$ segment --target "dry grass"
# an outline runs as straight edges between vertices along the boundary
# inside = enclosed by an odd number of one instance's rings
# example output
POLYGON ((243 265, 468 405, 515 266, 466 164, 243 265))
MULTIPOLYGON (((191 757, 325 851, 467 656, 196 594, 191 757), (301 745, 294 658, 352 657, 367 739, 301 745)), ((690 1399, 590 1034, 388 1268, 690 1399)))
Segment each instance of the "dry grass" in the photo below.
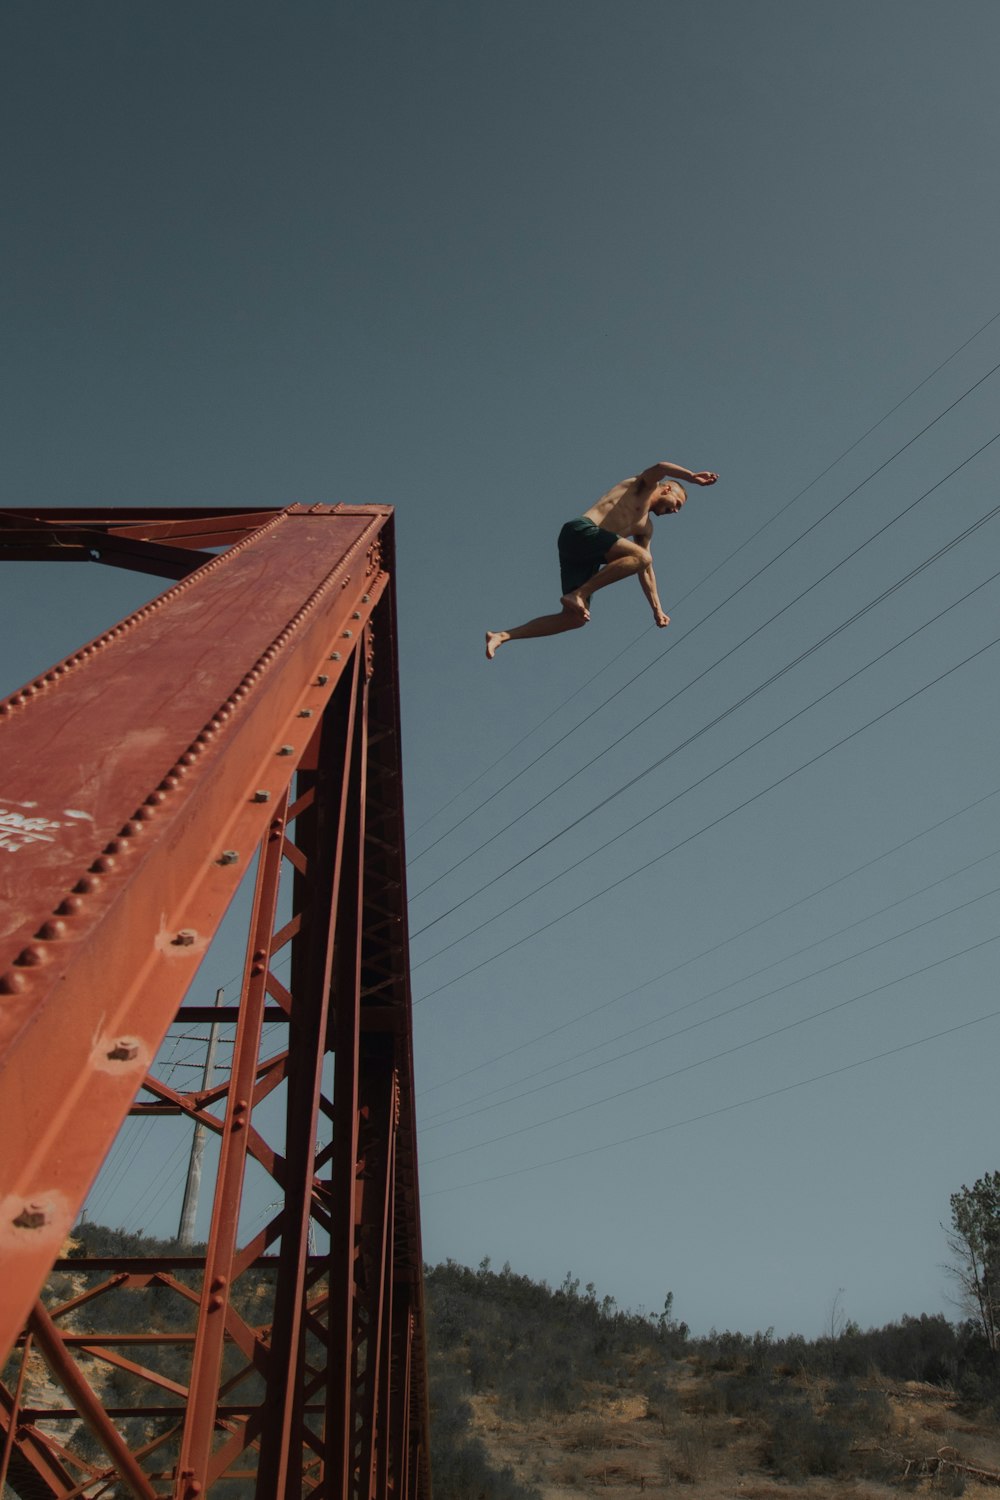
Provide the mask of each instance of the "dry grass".
MULTIPOLYGON (((493 1399, 475 1398, 476 1426, 497 1464, 509 1465, 524 1482, 535 1485, 545 1500, 580 1500, 613 1492, 642 1495, 651 1500, 781 1500, 898 1500, 902 1493, 936 1497, 964 1494, 967 1500, 1000 1500, 1000 1488, 955 1471, 955 1463, 1000 1473, 1000 1426, 978 1425, 957 1414, 950 1393, 931 1386, 873 1382, 889 1402, 884 1431, 860 1437, 850 1453, 851 1470, 840 1477, 814 1476, 794 1481, 770 1473, 760 1457, 767 1414, 728 1415, 719 1400, 719 1384, 709 1373, 687 1364, 671 1373, 672 1411, 663 1417, 663 1403, 648 1405, 644 1397, 608 1388, 592 1389, 584 1406, 568 1416, 513 1422, 502 1418, 493 1399), (904 1459, 928 1460, 926 1471, 916 1465, 902 1487, 904 1459)), ((826 1410, 824 1382, 796 1375, 783 1383, 797 1400, 810 1399, 820 1415, 826 1410)))
POLYGON ((560 1430, 559 1441, 564 1448, 592 1451, 599 1451, 637 1446, 629 1428, 629 1419, 616 1416, 609 1412, 608 1417, 591 1414, 578 1421, 571 1420, 560 1430))

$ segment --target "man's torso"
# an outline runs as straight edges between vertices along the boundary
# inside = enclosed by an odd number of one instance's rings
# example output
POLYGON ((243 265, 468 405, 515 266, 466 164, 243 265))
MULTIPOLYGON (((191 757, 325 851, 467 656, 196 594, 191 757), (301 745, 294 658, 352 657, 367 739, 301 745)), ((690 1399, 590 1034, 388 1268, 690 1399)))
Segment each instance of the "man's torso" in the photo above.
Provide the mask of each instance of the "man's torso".
POLYGON ((653 491, 640 492, 637 477, 631 477, 615 486, 583 513, 585 518, 591 520, 601 528, 613 531, 622 536, 630 536, 649 530, 649 506, 653 491))

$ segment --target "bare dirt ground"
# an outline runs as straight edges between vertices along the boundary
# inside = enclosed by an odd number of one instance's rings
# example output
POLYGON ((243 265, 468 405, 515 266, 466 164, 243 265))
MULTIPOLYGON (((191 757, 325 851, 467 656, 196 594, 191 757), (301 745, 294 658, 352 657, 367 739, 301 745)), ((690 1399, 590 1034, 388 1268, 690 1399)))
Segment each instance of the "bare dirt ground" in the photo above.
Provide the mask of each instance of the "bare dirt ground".
MULTIPOLYGON (((863 1440, 851 1454, 852 1475, 791 1480, 776 1477, 761 1459, 762 1427, 752 1418, 725 1416, 704 1398, 709 1385, 695 1367, 679 1366, 672 1383, 677 1402, 664 1414, 650 1410, 644 1397, 594 1389, 585 1406, 575 1413, 519 1422, 500 1417, 494 1397, 474 1397, 475 1426, 497 1466, 509 1466, 522 1482, 536 1486, 544 1500, 579 1500, 618 1491, 643 1493, 651 1500, 679 1500, 686 1491, 702 1500, 889 1500, 900 1493, 967 1496, 971 1500, 1000 1498, 1000 1427, 958 1415, 952 1393, 933 1386, 874 1382, 889 1403, 887 1430, 876 1441, 863 1440)), ((800 1384, 822 1409, 822 1384, 803 1379, 800 1384)))

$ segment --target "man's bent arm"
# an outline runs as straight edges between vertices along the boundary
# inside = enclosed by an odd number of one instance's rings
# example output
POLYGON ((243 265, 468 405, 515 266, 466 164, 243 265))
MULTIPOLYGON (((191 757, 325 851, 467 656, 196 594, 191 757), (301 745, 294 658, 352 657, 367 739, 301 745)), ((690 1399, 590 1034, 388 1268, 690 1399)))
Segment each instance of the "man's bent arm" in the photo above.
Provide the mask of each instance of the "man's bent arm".
POLYGON ((648 467, 637 476, 639 484, 644 487, 649 487, 661 482, 665 479, 674 479, 702 485, 713 484, 717 479, 717 474, 709 471, 694 472, 682 466, 666 461, 661 461, 648 467))

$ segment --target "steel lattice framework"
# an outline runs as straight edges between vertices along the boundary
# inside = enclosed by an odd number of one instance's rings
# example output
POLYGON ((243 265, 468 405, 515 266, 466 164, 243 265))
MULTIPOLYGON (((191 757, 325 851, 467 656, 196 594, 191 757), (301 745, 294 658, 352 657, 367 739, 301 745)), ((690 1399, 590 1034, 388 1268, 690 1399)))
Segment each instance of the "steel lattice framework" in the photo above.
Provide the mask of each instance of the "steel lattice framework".
POLYGON ((97 560, 174 579, 172 588, 0 704, 0 1359, 0 1479, 24 1500, 84 1497, 424 1500, 429 1494, 427 1411, 404 868, 392 515, 389 507, 295 506, 271 510, 215 509, 8 511, 0 515, 0 559, 97 560), (93 1180, 127 1115, 186 1117, 214 1134, 219 1150, 209 1239, 204 1254, 82 1258, 66 1244, 93 1180), (239 999, 215 1009, 191 999, 197 968, 243 880, 253 886, 239 999), (222 1079, 185 1091, 158 1074, 157 1057, 169 1027, 232 1023, 231 1061, 222 1079), (272 1178, 270 1220, 252 1235, 240 1223, 249 1171, 272 1178))

